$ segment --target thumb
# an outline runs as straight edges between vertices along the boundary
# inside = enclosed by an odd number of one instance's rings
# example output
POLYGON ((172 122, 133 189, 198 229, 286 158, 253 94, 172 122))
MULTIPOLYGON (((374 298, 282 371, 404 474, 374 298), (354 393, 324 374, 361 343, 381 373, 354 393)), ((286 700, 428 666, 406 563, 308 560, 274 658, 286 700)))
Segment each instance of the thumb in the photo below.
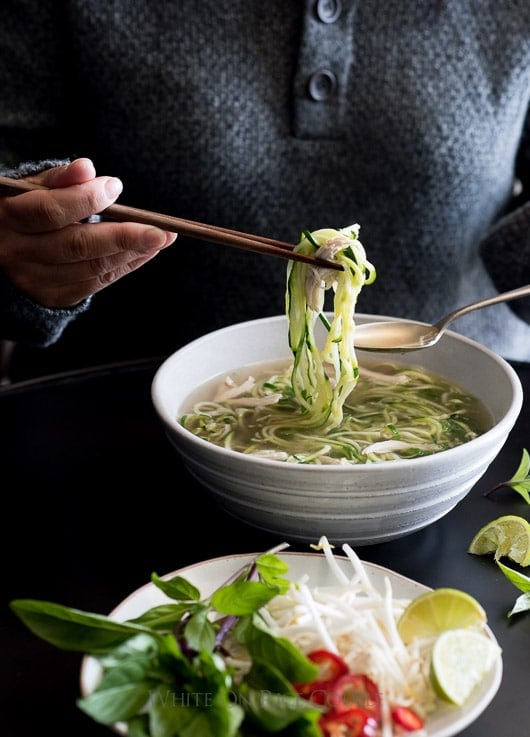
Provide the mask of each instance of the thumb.
POLYGON ((50 188, 60 188, 85 183, 95 178, 96 172, 93 162, 87 158, 79 158, 66 165, 52 168, 31 177, 34 182, 50 188))

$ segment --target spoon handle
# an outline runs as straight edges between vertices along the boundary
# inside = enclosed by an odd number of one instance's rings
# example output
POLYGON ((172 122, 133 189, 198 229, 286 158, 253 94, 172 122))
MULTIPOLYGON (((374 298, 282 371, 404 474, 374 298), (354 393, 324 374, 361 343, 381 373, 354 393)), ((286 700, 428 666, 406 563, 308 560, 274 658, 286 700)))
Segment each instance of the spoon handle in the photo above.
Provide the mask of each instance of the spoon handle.
POLYGON ((526 285, 521 287, 486 298, 471 303, 455 310, 444 317, 434 325, 439 331, 443 331, 450 322, 472 311, 486 307, 491 305, 516 299, 526 296, 530 296, 530 285, 526 285))

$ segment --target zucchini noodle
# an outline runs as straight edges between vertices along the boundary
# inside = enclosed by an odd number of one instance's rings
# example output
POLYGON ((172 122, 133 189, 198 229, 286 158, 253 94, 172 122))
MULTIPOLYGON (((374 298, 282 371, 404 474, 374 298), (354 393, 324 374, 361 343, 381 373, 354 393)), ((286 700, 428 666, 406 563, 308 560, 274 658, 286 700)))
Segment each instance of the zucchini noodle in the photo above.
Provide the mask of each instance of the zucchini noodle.
POLYGON ((354 225, 340 230, 323 229, 310 233, 305 231, 295 251, 334 261, 343 265, 343 271, 326 270, 298 262, 289 262, 287 274, 286 306, 289 328, 289 344, 294 357, 292 384, 294 395, 303 413, 298 426, 336 426, 341 423, 343 404, 358 380, 358 366, 354 346, 354 314, 358 296, 364 284, 371 284, 376 278, 375 269, 367 259, 364 247, 358 239, 359 225, 354 225), (324 347, 320 351, 315 338, 315 324, 323 308, 325 291, 328 287, 334 291, 333 317, 324 347))
POLYGON ((360 290, 375 279, 376 273, 358 238, 358 225, 340 230, 326 229, 304 233, 296 250, 336 261, 344 266, 343 271, 321 269, 299 262, 290 261, 287 272, 286 307, 289 329, 289 344, 294 357, 280 366, 262 366, 258 378, 247 374, 241 384, 227 376, 212 399, 195 403, 191 411, 180 418, 181 424, 197 436, 231 450, 286 462, 312 464, 363 464, 429 455, 464 443, 485 432, 492 424, 483 405, 464 389, 425 369, 388 362, 359 366, 354 347, 354 312, 360 290), (331 288, 334 296, 332 319, 330 324, 322 314, 325 291, 331 288), (329 329, 322 350, 317 345, 315 327, 319 317, 329 329))
POLYGON ((194 404, 193 411, 182 418, 183 425, 196 435, 232 450, 288 462, 321 464, 370 463, 429 455, 464 443, 484 432, 488 425, 488 418, 478 400, 460 387, 423 369, 386 362, 371 365, 365 378, 362 364, 355 389, 345 401, 341 424, 322 427, 308 427, 300 424, 302 414, 291 384, 292 364, 257 381, 252 377, 246 381, 244 391, 238 395, 229 378, 221 387, 215 399, 194 404), (223 391, 231 391, 231 399, 223 399, 223 391))

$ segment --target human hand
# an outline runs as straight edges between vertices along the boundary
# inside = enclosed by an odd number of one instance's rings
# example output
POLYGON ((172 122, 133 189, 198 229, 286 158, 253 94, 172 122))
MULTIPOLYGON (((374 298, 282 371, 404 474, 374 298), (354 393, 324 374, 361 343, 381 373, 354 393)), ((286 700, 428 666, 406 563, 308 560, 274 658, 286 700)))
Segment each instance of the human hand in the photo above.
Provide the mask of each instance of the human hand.
POLYGON ((80 158, 65 166, 54 168, 26 178, 49 189, 32 191, 13 196, 0 196, 0 268, 15 287, 41 305, 51 308, 64 308, 71 307, 135 270, 157 255, 159 251, 175 241, 176 235, 151 226, 134 223, 103 222, 87 223, 82 221, 110 206, 123 190, 120 180, 109 176, 97 176, 93 164, 89 159, 80 158))

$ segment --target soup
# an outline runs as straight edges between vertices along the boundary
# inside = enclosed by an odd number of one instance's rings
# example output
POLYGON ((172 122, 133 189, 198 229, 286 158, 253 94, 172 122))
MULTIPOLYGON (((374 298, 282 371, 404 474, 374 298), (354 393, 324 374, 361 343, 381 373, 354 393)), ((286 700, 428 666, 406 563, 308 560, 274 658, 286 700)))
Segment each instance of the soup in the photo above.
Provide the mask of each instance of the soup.
POLYGON ((180 418, 181 424, 194 434, 208 441, 235 451, 292 463, 315 464, 364 464, 430 455, 465 443, 488 430, 492 425, 492 419, 484 405, 466 389, 422 367, 406 366, 390 361, 367 362, 360 365, 357 383, 343 404, 342 418, 339 424, 328 423, 319 426, 303 425, 304 411, 294 394, 292 386, 292 361, 244 368, 203 388, 189 400, 189 411, 180 418))

